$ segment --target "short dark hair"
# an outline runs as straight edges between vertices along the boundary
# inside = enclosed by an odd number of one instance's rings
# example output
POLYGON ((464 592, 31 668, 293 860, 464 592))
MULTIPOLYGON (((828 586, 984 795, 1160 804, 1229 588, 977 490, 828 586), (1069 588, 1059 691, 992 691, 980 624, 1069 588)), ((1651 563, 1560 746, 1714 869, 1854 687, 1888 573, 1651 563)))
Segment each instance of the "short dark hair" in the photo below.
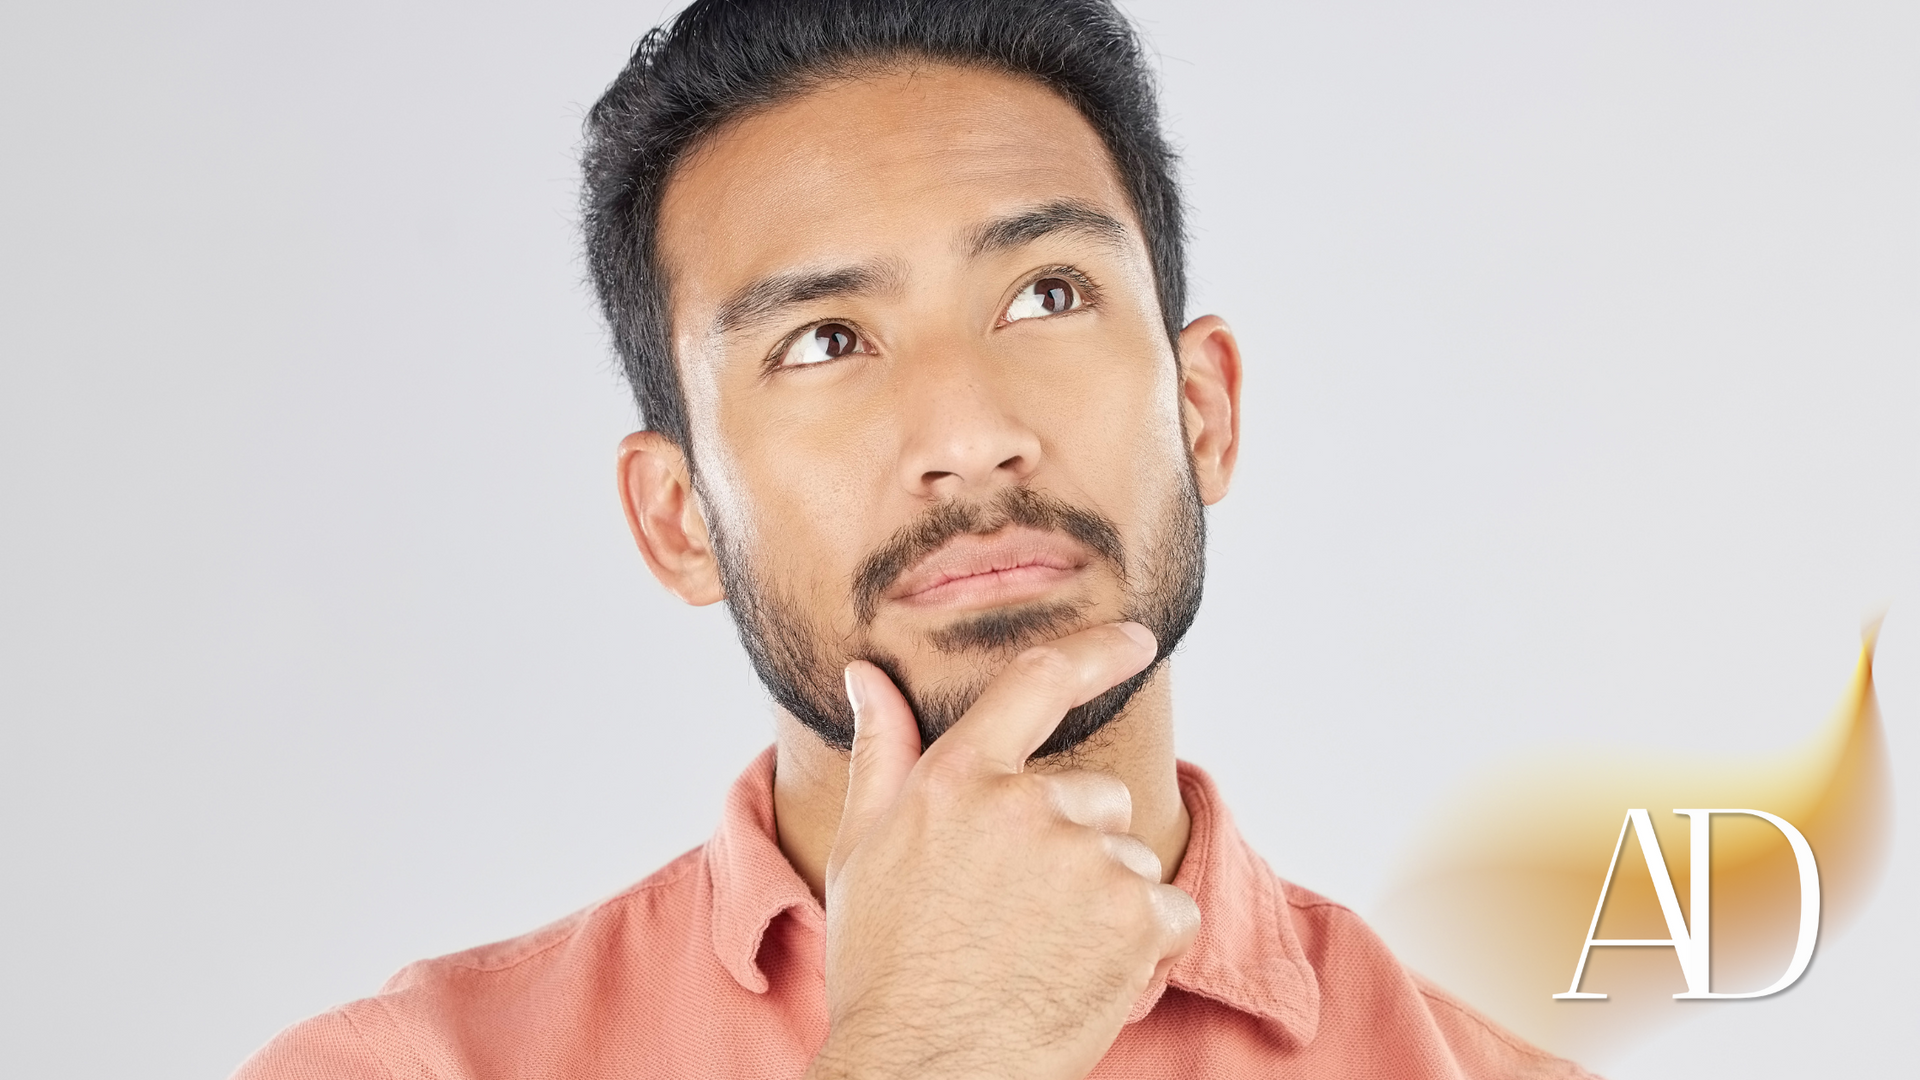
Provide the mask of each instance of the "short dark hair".
POLYGON ((679 374, 672 356, 665 287, 655 245, 660 201, 676 164, 702 137, 745 111, 762 108, 833 77, 859 60, 921 58, 995 70, 1034 79, 1067 98, 1092 125, 1111 155, 1144 232, 1169 340, 1177 341, 1185 306, 1184 236, 1173 154, 1162 135, 1151 72, 1132 27, 1109 0, 697 0, 641 40, 624 70, 590 111, 586 122, 583 209, 588 265, 623 368, 646 425, 692 453, 679 374))

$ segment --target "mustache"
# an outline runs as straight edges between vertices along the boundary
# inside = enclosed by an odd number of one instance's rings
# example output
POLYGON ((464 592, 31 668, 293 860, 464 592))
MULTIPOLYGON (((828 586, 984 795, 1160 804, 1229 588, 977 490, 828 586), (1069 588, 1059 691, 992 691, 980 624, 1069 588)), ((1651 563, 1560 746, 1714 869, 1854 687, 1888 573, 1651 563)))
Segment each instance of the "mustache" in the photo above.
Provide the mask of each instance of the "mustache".
POLYGON ((1073 538, 1112 567, 1123 583, 1126 579, 1125 549, 1117 527, 1105 516, 1027 487, 1009 487, 986 503, 947 500, 935 504, 903 527, 858 565, 853 576, 852 596, 860 623, 870 623, 884 594, 906 571, 959 535, 988 535, 1009 525, 1059 532, 1073 538))

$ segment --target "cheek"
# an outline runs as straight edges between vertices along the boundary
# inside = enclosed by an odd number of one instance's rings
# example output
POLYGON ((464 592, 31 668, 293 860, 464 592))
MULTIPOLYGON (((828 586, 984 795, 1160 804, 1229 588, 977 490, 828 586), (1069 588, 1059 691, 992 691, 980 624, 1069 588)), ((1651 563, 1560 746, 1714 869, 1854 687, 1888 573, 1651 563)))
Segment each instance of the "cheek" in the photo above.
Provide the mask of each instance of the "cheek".
POLYGON ((1123 478, 1134 472, 1159 473, 1167 461, 1184 459, 1177 369, 1163 341, 1134 339, 1076 348, 1046 363, 1033 364, 1019 395, 1028 401, 1047 456, 1060 463, 1073 462, 1075 473, 1090 470, 1123 478))
POLYGON ((889 475, 894 442, 890 424, 891 410, 884 408, 823 407, 821 399, 758 403, 761 407, 740 410, 728 433, 740 473, 750 484, 756 506, 769 527, 792 529, 794 537, 807 537, 830 550, 844 547, 859 523, 873 518, 878 480, 889 475))
POLYGON ((722 476, 712 487, 725 496, 720 511, 727 527, 751 533, 750 547, 760 571, 777 581, 783 592, 825 622, 837 625, 851 620, 848 586, 855 565, 878 540, 867 535, 877 520, 874 477, 886 474, 873 434, 845 423, 818 423, 817 418, 789 415, 777 409, 748 416, 743 408, 729 417, 723 409, 717 434, 727 448, 722 476))
POLYGON ((1085 406, 1062 412, 1056 454, 1067 469, 1086 486, 1085 497, 1111 515, 1133 550, 1154 540, 1170 499, 1188 482, 1190 463, 1181 421, 1178 373, 1172 356, 1160 355, 1151 361, 1134 364, 1094 383, 1085 406))

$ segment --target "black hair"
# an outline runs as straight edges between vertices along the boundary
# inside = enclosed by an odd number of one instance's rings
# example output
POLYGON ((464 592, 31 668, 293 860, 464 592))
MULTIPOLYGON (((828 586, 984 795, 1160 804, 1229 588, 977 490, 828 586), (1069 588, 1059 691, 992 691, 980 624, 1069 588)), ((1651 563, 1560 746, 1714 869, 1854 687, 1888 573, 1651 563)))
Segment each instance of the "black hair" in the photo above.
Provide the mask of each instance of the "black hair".
POLYGON ((1136 34, 1110 0, 697 0, 640 41, 626 67, 590 111, 585 126, 583 217, 589 268, 623 368, 645 423, 692 454, 679 375, 672 356, 663 274, 655 250, 660 201, 677 162, 704 137, 729 120, 819 84, 860 61, 918 58, 974 66, 1034 79, 1068 99, 1095 129, 1111 155, 1145 235, 1169 340, 1177 341, 1185 305, 1184 234, 1172 153, 1160 129, 1153 79, 1136 34))

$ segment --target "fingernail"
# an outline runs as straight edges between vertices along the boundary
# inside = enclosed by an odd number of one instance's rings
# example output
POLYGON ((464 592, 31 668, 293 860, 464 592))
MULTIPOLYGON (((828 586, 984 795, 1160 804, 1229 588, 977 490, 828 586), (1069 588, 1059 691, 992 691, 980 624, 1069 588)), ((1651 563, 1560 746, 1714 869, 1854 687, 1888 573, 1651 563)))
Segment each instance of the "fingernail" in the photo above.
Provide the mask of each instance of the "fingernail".
POLYGON ((863 702, 863 689, 859 678, 855 673, 853 667, 850 663, 843 671, 843 678, 847 697, 853 711, 857 714, 862 710, 863 702))
POLYGON ((1129 621, 1117 624, 1119 628, 1131 638, 1144 647, 1157 650, 1157 642, 1153 634, 1141 624, 1129 621))

